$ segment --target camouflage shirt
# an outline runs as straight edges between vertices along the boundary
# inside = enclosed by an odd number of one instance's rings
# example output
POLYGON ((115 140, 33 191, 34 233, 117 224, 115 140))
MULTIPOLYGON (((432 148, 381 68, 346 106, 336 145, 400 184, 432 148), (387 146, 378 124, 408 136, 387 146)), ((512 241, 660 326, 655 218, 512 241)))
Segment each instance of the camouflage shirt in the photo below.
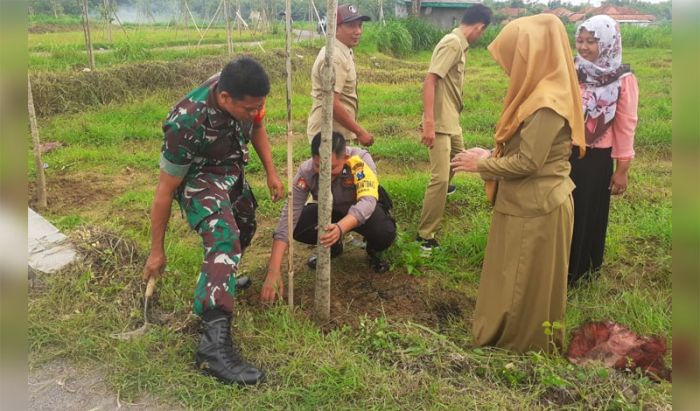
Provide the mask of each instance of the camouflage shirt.
POLYGON ((249 157, 247 144, 250 140, 253 127, 253 121, 240 122, 218 107, 216 103, 216 90, 220 74, 217 73, 187 95, 174 106, 163 125, 164 139, 161 151, 160 168, 169 175, 183 177, 186 182, 200 173, 205 173, 224 176, 240 174, 243 166, 247 164, 249 157))

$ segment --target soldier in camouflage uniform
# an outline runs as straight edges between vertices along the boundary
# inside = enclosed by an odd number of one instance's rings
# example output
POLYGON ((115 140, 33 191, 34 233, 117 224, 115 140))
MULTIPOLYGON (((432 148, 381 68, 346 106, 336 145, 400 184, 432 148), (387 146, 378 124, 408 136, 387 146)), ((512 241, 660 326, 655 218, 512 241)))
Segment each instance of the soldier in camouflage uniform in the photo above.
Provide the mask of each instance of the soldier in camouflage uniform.
POLYGON ((194 312, 203 318, 204 330, 196 355, 196 363, 204 371, 227 383, 254 384, 264 379, 264 373, 241 358, 231 339, 231 325, 238 265, 245 248, 250 244, 256 228, 255 213, 256 204, 253 193, 244 176, 244 167, 248 161, 248 142, 252 142, 267 174, 267 183, 274 202, 282 198, 284 188, 274 169, 268 138, 263 124, 265 99, 270 89, 269 79, 263 68, 253 59, 242 57, 229 62, 220 73, 213 76, 177 103, 163 125, 164 137, 160 161, 160 175, 151 213, 151 251, 144 269, 144 278, 162 275, 165 267, 164 238, 173 198, 177 201, 190 226, 201 236, 204 249, 204 257, 195 291, 194 312))

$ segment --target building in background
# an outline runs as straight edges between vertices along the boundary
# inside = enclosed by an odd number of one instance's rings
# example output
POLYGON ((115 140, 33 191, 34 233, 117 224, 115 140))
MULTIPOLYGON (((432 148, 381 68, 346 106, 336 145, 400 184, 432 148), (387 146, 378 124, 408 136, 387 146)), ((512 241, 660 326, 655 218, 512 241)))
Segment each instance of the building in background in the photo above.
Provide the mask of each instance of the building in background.
MULTIPOLYGON (((476 0, 438 0, 434 1, 421 1, 419 15, 422 20, 445 29, 450 29, 458 26, 465 11, 474 4, 480 4, 483 2, 476 0)), ((411 14, 412 0, 398 0, 395 4, 395 14, 397 18, 403 18, 407 17, 411 14)))
POLYGON ((603 6, 596 8, 588 8, 580 13, 575 13, 568 16, 568 21, 576 23, 579 23, 592 16, 605 14, 611 17, 621 24, 631 24, 643 26, 646 26, 653 23, 657 18, 653 15, 644 13, 631 8, 618 6, 603 6))

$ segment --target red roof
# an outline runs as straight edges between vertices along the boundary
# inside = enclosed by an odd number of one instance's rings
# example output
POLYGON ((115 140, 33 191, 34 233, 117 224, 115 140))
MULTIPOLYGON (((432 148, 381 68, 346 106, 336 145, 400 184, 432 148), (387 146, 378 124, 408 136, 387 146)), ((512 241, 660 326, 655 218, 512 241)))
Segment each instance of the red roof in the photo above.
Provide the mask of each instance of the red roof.
POLYGON ((573 14, 574 14, 574 12, 563 7, 559 7, 552 10, 546 9, 548 10, 544 10, 544 13, 548 13, 556 15, 558 17, 567 17, 573 14))
POLYGON ((505 15, 509 17, 517 17, 526 13, 528 9, 522 8, 517 8, 507 7, 505 8, 501 8, 496 10, 496 12, 505 15))
POLYGON ((614 6, 603 6, 596 8, 588 8, 582 13, 575 13, 568 16, 569 21, 574 22, 580 21, 584 19, 586 15, 599 15, 604 14, 609 16, 618 21, 640 20, 645 21, 655 21, 655 15, 646 14, 634 9, 628 7, 614 6))

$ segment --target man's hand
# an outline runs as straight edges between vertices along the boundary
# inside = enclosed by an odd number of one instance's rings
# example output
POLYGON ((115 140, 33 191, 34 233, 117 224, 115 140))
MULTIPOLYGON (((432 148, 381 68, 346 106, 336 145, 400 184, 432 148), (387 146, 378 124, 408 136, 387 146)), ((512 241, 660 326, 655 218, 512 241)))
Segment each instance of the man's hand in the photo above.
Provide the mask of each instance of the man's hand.
POLYGON ((273 202, 281 200, 285 195, 284 190, 284 186, 279 178, 276 174, 268 174, 267 179, 267 184, 270 191, 271 197, 273 202))
POLYGON ((363 128, 361 132, 357 134, 357 139, 360 144, 364 146, 370 146, 374 143, 374 139, 372 134, 369 133, 365 130, 363 128))
POLYGON ((269 303, 274 302, 276 298, 283 299, 284 297, 284 283, 281 279, 280 271, 275 272, 269 271, 267 275, 261 291, 260 297, 261 301, 265 303, 269 303))
POLYGON ((158 278, 162 276, 164 272, 167 262, 164 253, 157 253, 151 252, 148 258, 144 267, 143 274, 143 279, 147 281, 152 277, 158 278))
POLYGON ((325 234, 322 235, 319 240, 321 245, 327 248, 330 247, 342 238, 342 232, 340 226, 337 224, 330 224, 325 227, 325 234))
POLYGON ((428 148, 432 148, 434 144, 435 138, 435 133, 434 124, 428 122, 424 122, 421 133, 421 143, 428 147, 428 148))

